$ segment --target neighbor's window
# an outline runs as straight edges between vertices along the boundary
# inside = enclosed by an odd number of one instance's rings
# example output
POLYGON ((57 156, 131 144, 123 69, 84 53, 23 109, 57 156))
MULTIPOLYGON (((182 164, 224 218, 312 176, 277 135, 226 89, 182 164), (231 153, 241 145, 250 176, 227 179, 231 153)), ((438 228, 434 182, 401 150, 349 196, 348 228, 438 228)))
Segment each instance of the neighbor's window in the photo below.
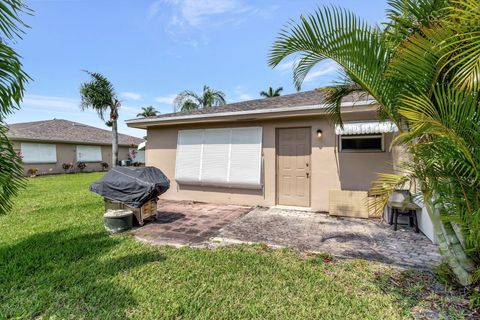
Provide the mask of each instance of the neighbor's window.
POLYGON ((383 134, 378 134, 376 135, 343 135, 339 136, 340 151, 354 151, 358 152, 379 151, 384 151, 383 142, 383 134))
POLYGON ((205 129, 193 130, 180 130, 178 134, 175 179, 179 184, 192 184, 249 188, 261 188, 261 163, 262 141, 262 127, 243 127, 241 128, 205 129))
POLYGON ((23 163, 57 163, 56 145, 54 144, 32 143, 21 143, 21 151, 23 158, 23 163))
POLYGON ((77 162, 100 162, 102 161, 102 157, 101 146, 78 145, 77 145, 76 147, 77 155, 77 162))
POLYGON ((137 150, 137 148, 129 148, 129 153, 132 157, 133 155, 133 162, 144 163, 145 163, 145 151, 143 150, 137 150))

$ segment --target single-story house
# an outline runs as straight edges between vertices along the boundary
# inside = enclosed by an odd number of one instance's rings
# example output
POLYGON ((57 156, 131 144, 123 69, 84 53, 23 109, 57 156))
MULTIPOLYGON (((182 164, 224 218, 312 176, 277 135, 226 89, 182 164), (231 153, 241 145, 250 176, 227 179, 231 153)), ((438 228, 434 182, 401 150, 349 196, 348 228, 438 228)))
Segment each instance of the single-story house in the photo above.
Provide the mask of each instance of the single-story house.
MULTIPOLYGON (((101 162, 106 162, 111 167, 112 155, 112 132, 107 130, 71 121, 59 119, 9 124, 7 136, 13 143, 15 149, 22 155, 25 173, 31 168, 37 168, 39 174, 64 173, 63 164, 73 164, 73 170, 77 171, 76 162, 84 162, 87 166, 83 171, 98 171, 102 170, 101 162)), ((119 160, 127 160, 131 151, 136 149, 143 139, 119 133, 119 160)), ((144 156, 143 151, 135 151, 136 162, 144 162, 144 156)))
POLYGON ((397 128, 393 123, 379 121, 375 101, 367 98, 361 99, 354 95, 345 98, 341 106, 344 122, 343 126, 334 125, 328 116, 323 93, 317 90, 304 92, 269 98, 233 103, 222 106, 160 115, 146 118, 126 120, 128 127, 147 129, 146 165, 159 167, 171 179, 171 188, 161 197, 174 200, 188 200, 218 203, 271 206, 303 207, 315 211, 324 211, 334 215, 342 215, 367 218, 370 214, 366 205, 367 193, 377 173, 394 173, 394 159, 390 144, 397 128))

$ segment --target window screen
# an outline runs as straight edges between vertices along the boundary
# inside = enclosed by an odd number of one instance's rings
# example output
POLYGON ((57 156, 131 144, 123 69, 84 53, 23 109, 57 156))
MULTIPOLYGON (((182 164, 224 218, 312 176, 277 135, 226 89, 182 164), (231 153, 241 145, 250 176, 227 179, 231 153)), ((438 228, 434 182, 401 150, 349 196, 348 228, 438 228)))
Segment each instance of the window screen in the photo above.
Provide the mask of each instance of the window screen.
POLYGON ((21 151, 23 158, 23 163, 57 163, 56 144, 28 143, 21 143, 21 151))
POLYGON ((177 182, 185 184, 194 184, 248 188, 261 188, 261 155, 262 127, 246 127, 244 128, 233 128, 190 130, 181 130, 178 134, 176 168, 175 178, 177 182))
POLYGON ((102 157, 101 146, 100 146, 99 146, 77 145, 76 149, 77 153, 77 161, 86 162, 100 162, 102 161, 102 157))
POLYGON ((341 135, 340 138, 340 146, 341 151, 383 151, 383 135, 341 135))

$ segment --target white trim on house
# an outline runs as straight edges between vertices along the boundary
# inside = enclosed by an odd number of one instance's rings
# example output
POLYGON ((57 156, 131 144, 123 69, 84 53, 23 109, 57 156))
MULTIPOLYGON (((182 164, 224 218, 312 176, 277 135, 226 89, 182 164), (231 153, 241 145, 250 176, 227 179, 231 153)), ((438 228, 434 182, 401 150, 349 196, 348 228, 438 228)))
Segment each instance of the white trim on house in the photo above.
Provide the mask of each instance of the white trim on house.
MULTIPOLYGON (((325 109, 329 106, 326 104, 319 104, 315 105, 312 105, 289 107, 262 109, 235 111, 212 113, 189 115, 184 115, 168 117, 152 118, 142 118, 126 120, 126 124, 141 124, 169 122, 184 120, 189 120, 224 117, 231 116, 254 115, 272 113, 276 113, 300 111, 304 111, 320 109, 325 109)), ((361 100, 363 101, 349 102, 343 102, 340 107, 367 106, 376 103, 376 100, 361 100)))
POLYGON ((358 135, 379 134, 384 133, 397 132, 398 130, 397 126, 393 122, 389 121, 382 121, 384 122, 376 121, 366 121, 360 122, 348 122, 343 124, 343 128, 340 124, 335 125, 335 133, 338 135, 358 135))

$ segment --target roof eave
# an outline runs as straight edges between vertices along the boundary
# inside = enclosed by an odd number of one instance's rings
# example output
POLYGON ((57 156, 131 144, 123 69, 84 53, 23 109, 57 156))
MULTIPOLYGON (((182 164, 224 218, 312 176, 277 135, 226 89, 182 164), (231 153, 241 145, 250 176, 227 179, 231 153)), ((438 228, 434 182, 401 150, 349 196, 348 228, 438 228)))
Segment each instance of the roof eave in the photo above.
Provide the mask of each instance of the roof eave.
MULTIPOLYGON (((111 143, 89 142, 81 141, 72 141, 44 139, 39 139, 24 137, 11 136, 7 136, 9 140, 14 141, 21 141, 36 142, 51 143, 70 144, 91 145, 110 146, 113 144, 111 143)), ((123 147, 127 147, 132 145, 132 144, 136 146, 139 144, 136 143, 119 143, 118 145, 123 147)))
MULTIPOLYGON (((298 117, 312 115, 321 115, 327 113, 327 106, 324 104, 320 105, 313 105, 265 109, 225 112, 213 113, 157 118, 145 118, 126 120, 127 127, 145 129, 151 126, 160 126, 184 124, 208 122, 224 122, 233 120, 238 121, 266 119, 289 117, 298 117)), ((345 102, 341 104, 342 112, 355 112, 368 111, 373 110, 376 100, 364 100, 355 102, 345 102)))

